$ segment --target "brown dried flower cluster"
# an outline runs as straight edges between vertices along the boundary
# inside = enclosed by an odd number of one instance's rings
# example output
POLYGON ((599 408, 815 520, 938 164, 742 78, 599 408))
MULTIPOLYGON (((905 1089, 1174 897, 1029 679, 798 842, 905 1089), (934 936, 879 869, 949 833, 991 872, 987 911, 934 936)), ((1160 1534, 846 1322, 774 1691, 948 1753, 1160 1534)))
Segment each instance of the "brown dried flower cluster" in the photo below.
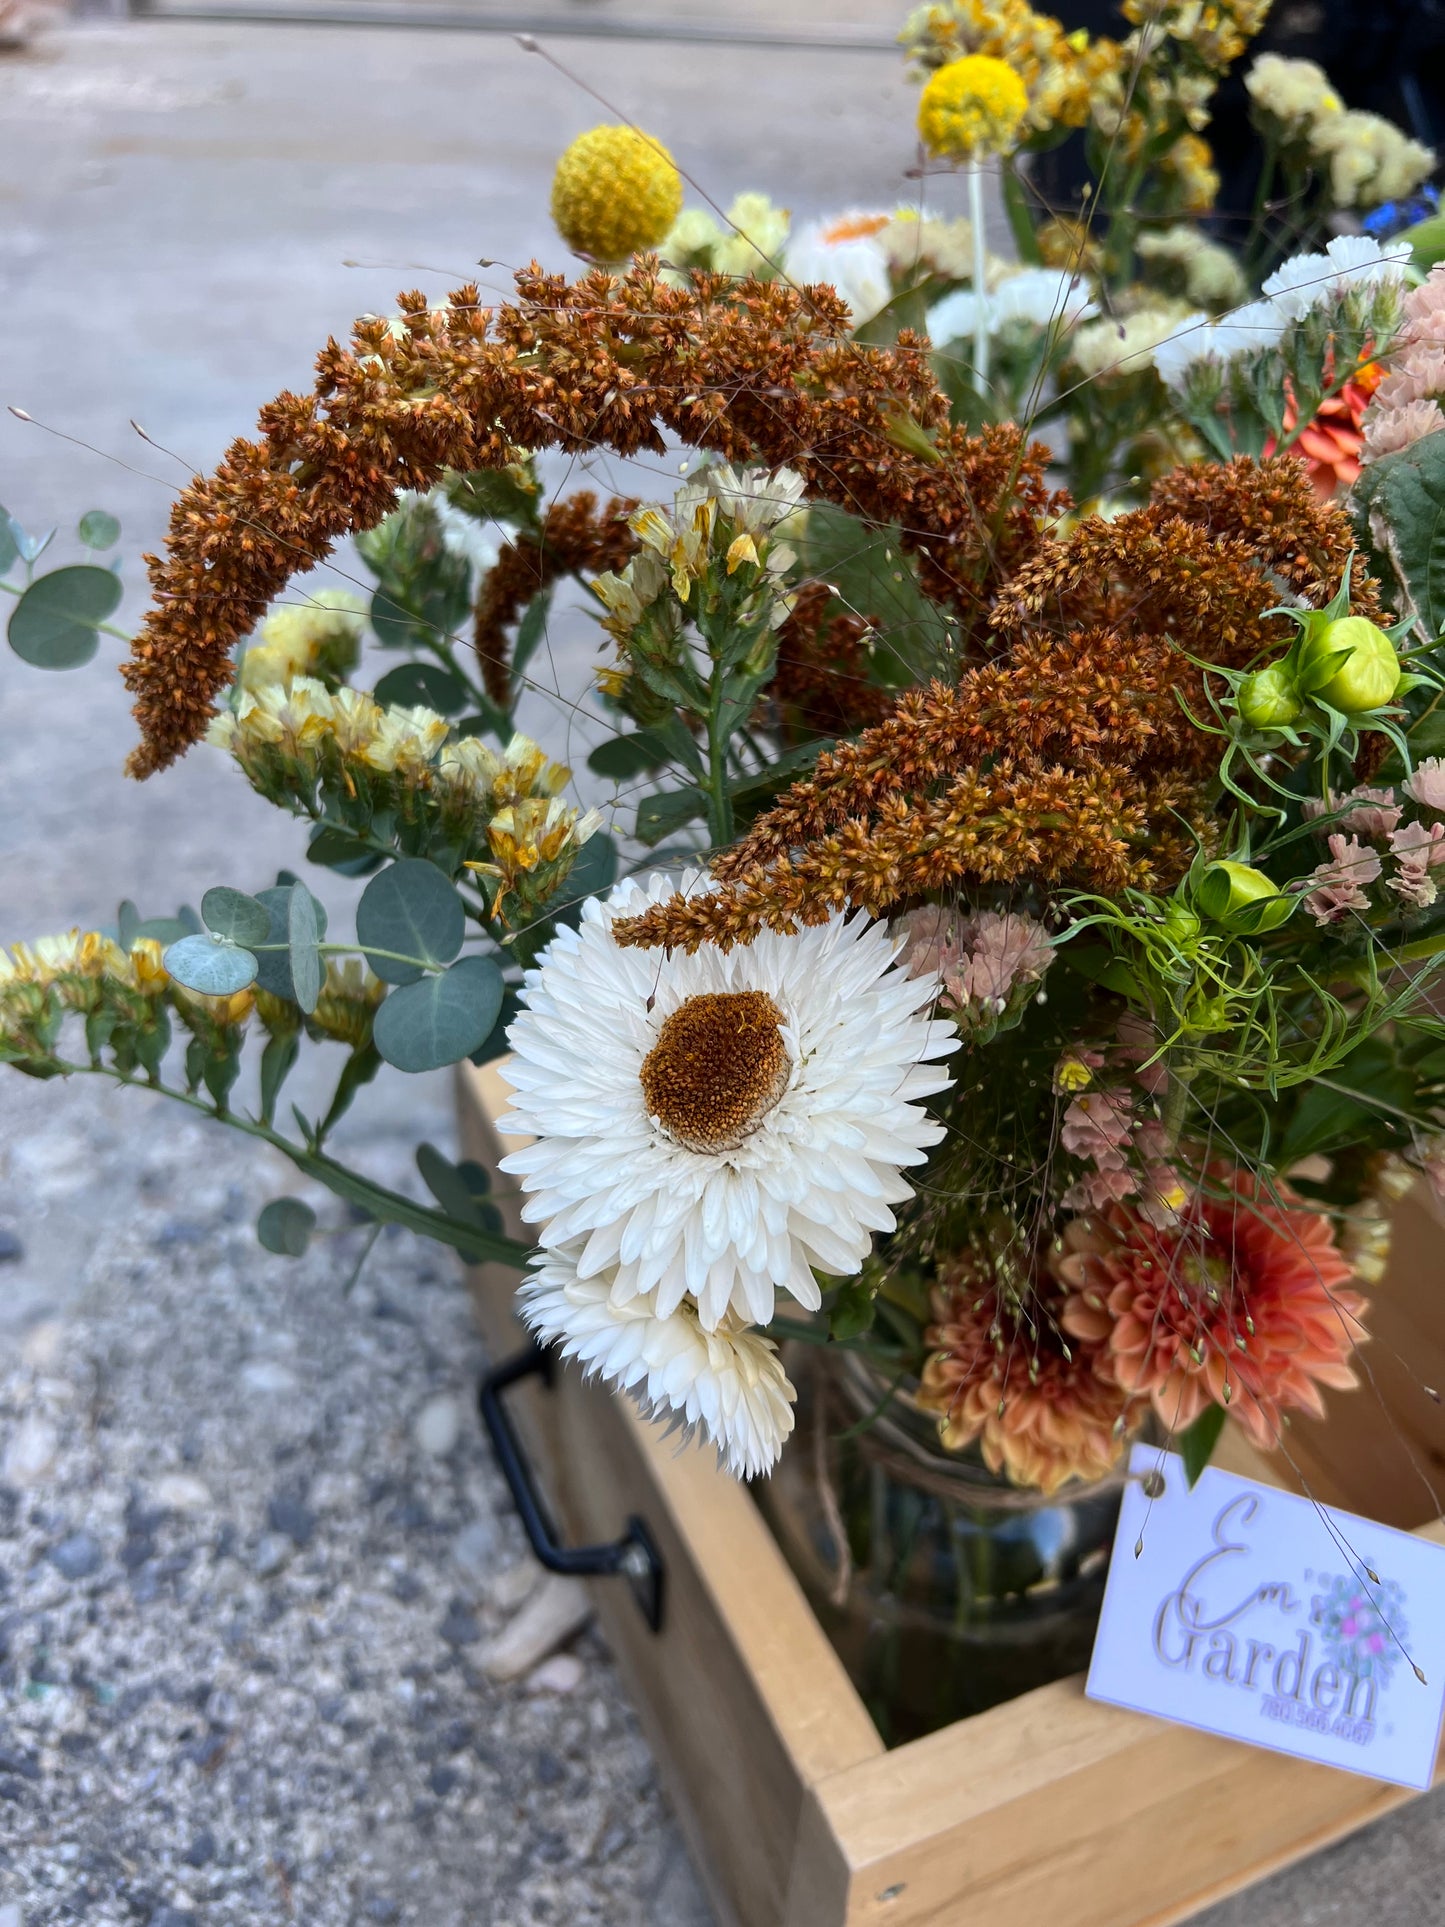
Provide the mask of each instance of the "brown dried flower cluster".
POLYGON ((1054 504, 1044 481, 1045 450, 1026 448, 1018 429, 1001 426, 976 439, 951 426, 922 341, 905 334, 896 350, 865 348, 851 339, 847 310, 835 293, 696 273, 683 288, 669 286, 650 257, 617 276, 598 269, 574 283, 530 269, 518 276, 519 301, 488 311, 470 285, 433 311, 418 292, 401 297, 401 324, 374 317, 357 323, 349 349, 331 341, 321 355, 313 394, 284 393, 262 411, 259 440, 237 440, 216 472, 184 489, 172 511, 165 559, 150 558, 157 604, 139 634, 124 672, 144 738, 130 765, 141 777, 170 763, 201 735, 232 672, 232 650, 293 576, 319 564, 345 534, 377 525, 403 488, 428 489, 446 469, 472 471, 511 464, 518 448, 663 453, 666 434, 731 460, 793 465, 814 498, 841 504, 872 522, 899 524, 930 595, 951 601, 971 629, 983 620, 999 571, 1015 566, 1036 546, 1039 522, 1054 504))
POLYGON ((627 523, 637 501, 613 496, 601 509, 591 491, 580 491, 551 505, 536 532, 524 532, 505 545, 486 577, 475 610, 474 647, 488 696, 504 710, 510 707, 513 697, 511 666, 512 631, 535 596, 569 574, 593 574, 624 569, 638 543, 627 523))
MULTIPOLYGON (((1207 828, 1218 741, 1192 726, 1183 706, 1207 708, 1199 661, 1237 666, 1289 640, 1286 621, 1263 613, 1280 602, 1282 584, 1319 605, 1337 588, 1353 546, 1344 514, 1317 499, 1299 462, 1281 459, 1188 469, 1163 480, 1146 507, 1111 521, 1088 517, 1063 539, 1043 541, 1000 587, 991 621, 997 657, 967 670, 953 687, 938 682, 904 696, 884 723, 820 758, 816 768, 713 865, 723 887, 712 895, 677 898, 617 925, 623 943, 678 946, 744 941, 764 926, 787 931, 850 903, 884 915, 919 895, 969 883, 1030 883, 1107 891, 1168 885, 1187 863, 1193 847, 1186 825, 1207 828)), ((1356 563, 1353 606, 1359 614, 1379 613, 1373 585, 1356 563)))
POLYGON ((766 711, 764 721, 789 740, 849 735, 882 722, 893 705, 893 694, 869 678, 868 621, 845 608, 832 588, 819 580, 802 585, 789 615, 778 629, 778 653, 774 673, 764 692, 766 711))

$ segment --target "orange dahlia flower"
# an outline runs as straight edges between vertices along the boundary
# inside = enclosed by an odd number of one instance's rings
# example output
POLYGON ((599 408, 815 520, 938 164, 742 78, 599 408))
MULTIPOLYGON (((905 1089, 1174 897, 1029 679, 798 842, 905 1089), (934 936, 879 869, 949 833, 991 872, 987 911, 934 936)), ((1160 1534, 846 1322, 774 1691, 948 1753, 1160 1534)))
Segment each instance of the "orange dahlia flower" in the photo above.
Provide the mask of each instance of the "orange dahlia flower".
MULTIPOLYGON (((1365 363, 1337 393, 1323 400, 1314 416, 1290 447, 1304 464, 1317 494, 1325 501, 1353 485, 1360 473, 1360 456, 1364 441, 1363 422, 1364 412, 1385 371, 1378 362, 1365 363)), ((1292 434, 1299 419, 1293 389, 1286 383, 1285 435, 1292 434)), ((1264 451, 1266 457, 1275 450, 1272 436, 1264 451)))
POLYGON ((978 1442, 989 1470, 1049 1495, 1070 1479, 1097 1479, 1107 1474, 1119 1459, 1127 1434, 1129 1412, 1144 1410, 1112 1377, 1100 1373, 1096 1347, 1066 1344, 1058 1327, 1058 1300, 1040 1302, 1024 1321, 992 1286, 980 1286, 970 1272, 939 1288, 934 1295, 935 1321, 925 1336, 932 1353, 923 1371, 918 1404, 939 1414, 941 1440, 950 1451, 978 1442))
POLYGON ((1330 1220, 1278 1185, 1271 1196, 1248 1173, 1223 1174, 1227 1196, 1197 1195, 1177 1226, 1162 1232, 1125 1205, 1070 1225, 1055 1270, 1069 1293, 1060 1315, 1065 1332, 1100 1350, 1100 1369, 1130 1395, 1149 1397, 1161 1421, 1173 1431, 1188 1427, 1211 1403, 1223 1404, 1261 1448, 1277 1446, 1286 1410, 1322 1413, 1321 1385, 1346 1388, 1357 1383, 1347 1360, 1367 1335, 1360 1321, 1367 1301, 1346 1286, 1353 1270, 1336 1246, 1330 1220))

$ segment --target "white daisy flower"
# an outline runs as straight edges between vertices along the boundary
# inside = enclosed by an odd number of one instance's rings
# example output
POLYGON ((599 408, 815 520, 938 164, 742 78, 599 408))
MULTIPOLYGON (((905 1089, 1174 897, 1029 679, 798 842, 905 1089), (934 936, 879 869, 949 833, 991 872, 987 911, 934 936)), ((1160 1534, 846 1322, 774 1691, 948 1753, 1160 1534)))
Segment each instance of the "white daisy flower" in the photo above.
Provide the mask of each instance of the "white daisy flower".
POLYGON ((695 1305, 686 1300, 668 1316, 659 1315, 652 1295, 635 1296, 620 1304, 613 1301, 607 1276, 579 1279, 573 1255, 547 1252, 519 1289, 521 1317, 543 1343, 558 1343, 564 1356, 575 1357, 587 1372, 634 1396, 649 1418, 672 1414, 686 1429, 700 1428, 717 1447, 720 1458, 735 1476, 750 1478, 771 1470, 794 1426, 794 1393, 773 1343, 758 1331, 731 1328, 731 1321, 713 1332, 702 1329, 695 1305))
MULTIPOLYGON (((1065 330, 1099 313, 1087 287, 1078 275, 1050 268, 1025 268, 1008 276, 983 297, 985 324, 991 335, 1013 322, 1023 322, 1038 328, 1053 325, 1065 330)), ((935 344, 966 340, 973 335, 978 301, 973 288, 960 288, 943 297, 927 311, 927 330, 935 344)))
MULTIPOLYGON (((620 947, 612 921, 670 897, 678 880, 656 874, 645 889, 632 879, 584 908, 578 929, 559 932, 525 980, 522 1012, 509 1030, 514 1110, 499 1127, 537 1140, 502 1161, 529 1195, 522 1211, 549 1250, 575 1246, 579 1279, 608 1278, 614 1305, 648 1295, 662 1319, 693 1298, 703 1331, 716 1331, 729 1316, 766 1325, 779 1287, 810 1309, 821 1303, 813 1266, 838 1277, 857 1272, 876 1233, 896 1227, 891 1206, 913 1195, 899 1168, 920 1163, 944 1131, 919 1102, 951 1081, 932 1061, 957 1047, 954 1028, 925 1014, 938 986, 893 967, 898 945, 882 924, 840 915, 790 937, 767 931, 727 952, 705 945, 692 955, 620 947)), ((684 892, 708 887, 694 872, 680 880, 684 892)))

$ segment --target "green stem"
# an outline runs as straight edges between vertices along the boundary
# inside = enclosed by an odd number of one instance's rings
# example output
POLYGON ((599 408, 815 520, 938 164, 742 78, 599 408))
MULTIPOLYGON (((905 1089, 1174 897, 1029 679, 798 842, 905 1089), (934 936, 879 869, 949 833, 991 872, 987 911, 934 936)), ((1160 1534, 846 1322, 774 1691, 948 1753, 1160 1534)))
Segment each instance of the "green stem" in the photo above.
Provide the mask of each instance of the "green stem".
POLYGON ((220 1111, 194 1095, 153 1079, 143 1080, 102 1064, 83 1064, 60 1060, 65 1073, 99 1075, 132 1088, 154 1091, 279 1150, 303 1173, 318 1180, 336 1195, 359 1206, 380 1223, 392 1222, 448 1245, 471 1262, 496 1262, 522 1269, 530 1253, 530 1246, 455 1219, 441 1211, 419 1204, 364 1177, 320 1151, 294 1142, 260 1121, 220 1111))
POLYGON ((728 735, 723 729, 721 715, 724 696, 725 674, 720 664, 714 663, 709 694, 709 708, 707 717, 708 761, 707 793, 709 834, 712 849, 720 851, 731 843, 734 833, 732 804, 727 767, 728 735))
POLYGON ((970 164, 968 186, 970 217, 972 232, 974 313, 972 382, 975 392, 981 397, 986 396, 988 383, 989 337, 986 309, 986 238, 983 191, 983 172, 981 164, 976 161, 970 164))

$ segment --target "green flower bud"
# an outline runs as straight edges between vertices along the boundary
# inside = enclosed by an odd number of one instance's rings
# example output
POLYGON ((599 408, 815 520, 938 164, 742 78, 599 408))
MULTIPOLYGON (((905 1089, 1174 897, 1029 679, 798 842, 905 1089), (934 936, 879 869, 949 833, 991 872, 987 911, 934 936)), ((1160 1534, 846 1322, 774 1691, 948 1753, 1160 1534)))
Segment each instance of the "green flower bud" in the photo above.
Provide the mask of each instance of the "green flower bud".
POLYGON ((1238 709, 1243 720, 1253 728, 1265 729, 1286 727, 1296 721, 1302 712, 1303 704, 1292 678, 1282 667, 1274 666, 1251 673, 1242 679, 1237 692, 1238 709))
POLYGON ((1396 695, 1403 674, 1395 646, 1383 631, 1363 617, 1342 617, 1325 625, 1306 645, 1301 663, 1301 680, 1321 702, 1348 716, 1363 714, 1389 704, 1396 695))
POLYGON ((1204 915, 1242 932, 1256 933, 1278 927, 1292 914, 1296 899, 1282 895, 1273 880, 1254 867, 1233 860, 1217 860, 1205 865, 1194 888, 1195 902, 1204 915))
POLYGON ((1201 927, 1199 916, 1185 904, 1177 899, 1170 899, 1164 907, 1163 920, 1165 929, 1172 941, 1181 949, 1187 949, 1199 935, 1201 927))

